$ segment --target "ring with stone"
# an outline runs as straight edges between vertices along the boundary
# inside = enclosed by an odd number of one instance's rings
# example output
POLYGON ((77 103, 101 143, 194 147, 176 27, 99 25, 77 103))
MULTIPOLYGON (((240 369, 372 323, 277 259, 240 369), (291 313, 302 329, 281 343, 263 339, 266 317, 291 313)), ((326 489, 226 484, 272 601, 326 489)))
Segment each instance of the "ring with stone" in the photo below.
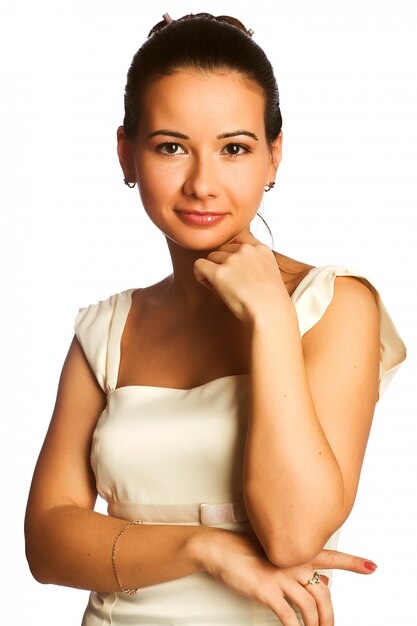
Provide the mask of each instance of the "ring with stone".
POLYGON ((307 584, 304 586, 306 586, 309 584, 317 584, 321 582, 321 575, 316 571, 311 579, 309 579, 307 584))

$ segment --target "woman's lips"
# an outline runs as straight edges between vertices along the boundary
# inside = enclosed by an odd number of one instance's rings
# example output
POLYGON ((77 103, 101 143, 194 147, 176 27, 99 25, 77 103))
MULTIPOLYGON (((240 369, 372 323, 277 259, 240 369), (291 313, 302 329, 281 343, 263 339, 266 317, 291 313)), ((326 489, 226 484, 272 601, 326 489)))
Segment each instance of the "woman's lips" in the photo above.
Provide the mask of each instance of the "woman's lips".
POLYGON ((213 213, 209 212, 203 213, 197 213, 181 211, 177 211, 178 215, 184 222, 188 224, 192 224, 200 226, 211 225, 215 224, 221 221, 227 214, 225 213, 213 213))

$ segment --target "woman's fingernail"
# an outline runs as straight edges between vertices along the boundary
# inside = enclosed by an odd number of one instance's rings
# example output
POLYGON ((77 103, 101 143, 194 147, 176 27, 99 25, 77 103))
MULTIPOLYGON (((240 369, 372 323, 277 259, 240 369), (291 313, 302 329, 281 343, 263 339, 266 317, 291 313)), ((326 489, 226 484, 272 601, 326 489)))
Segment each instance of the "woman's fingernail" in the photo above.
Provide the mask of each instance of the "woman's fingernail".
POLYGON ((371 571, 374 571, 377 567, 377 565, 376 564, 368 560, 364 562, 364 567, 367 569, 371 571))
POLYGON ((327 586, 329 582, 329 578, 325 575, 321 574, 321 577, 324 581, 327 586))

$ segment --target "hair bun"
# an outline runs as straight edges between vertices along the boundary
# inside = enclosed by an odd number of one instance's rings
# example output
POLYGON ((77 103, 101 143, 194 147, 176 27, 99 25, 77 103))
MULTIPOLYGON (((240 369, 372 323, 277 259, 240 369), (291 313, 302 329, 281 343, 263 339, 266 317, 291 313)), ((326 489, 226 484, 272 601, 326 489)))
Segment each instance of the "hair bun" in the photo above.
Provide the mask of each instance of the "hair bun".
POLYGON ((174 22, 197 18, 200 19, 212 19, 229 24, 239 29, 250 37, 252 37, 255 31, 251 28, 247 29, 239 19, 226 15, 215 16, 209 13, 202 12, 202 13, 193 14, 193 13, 185 15, 177 19, 172 19, 168 13, 163 14, 164 19, 153 26, 148 35, 148 38, 154 33, 160 30, 169 24, 174 22))

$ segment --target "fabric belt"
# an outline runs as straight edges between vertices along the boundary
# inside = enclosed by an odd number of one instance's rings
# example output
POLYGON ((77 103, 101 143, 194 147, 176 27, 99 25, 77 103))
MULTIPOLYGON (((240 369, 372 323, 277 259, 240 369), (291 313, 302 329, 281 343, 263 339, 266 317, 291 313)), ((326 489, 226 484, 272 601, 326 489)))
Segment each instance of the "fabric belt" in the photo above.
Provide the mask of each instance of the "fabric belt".
POLYGON ((205 525, 222 524, 249 521, 243 500, 232 502, 177 504, 150 504, 128 503, 109 503, 108 509, 108 513, 114 516, 123 518, 140 519, 144 522, 167 523, 173 523, 192 522, 205 525))

